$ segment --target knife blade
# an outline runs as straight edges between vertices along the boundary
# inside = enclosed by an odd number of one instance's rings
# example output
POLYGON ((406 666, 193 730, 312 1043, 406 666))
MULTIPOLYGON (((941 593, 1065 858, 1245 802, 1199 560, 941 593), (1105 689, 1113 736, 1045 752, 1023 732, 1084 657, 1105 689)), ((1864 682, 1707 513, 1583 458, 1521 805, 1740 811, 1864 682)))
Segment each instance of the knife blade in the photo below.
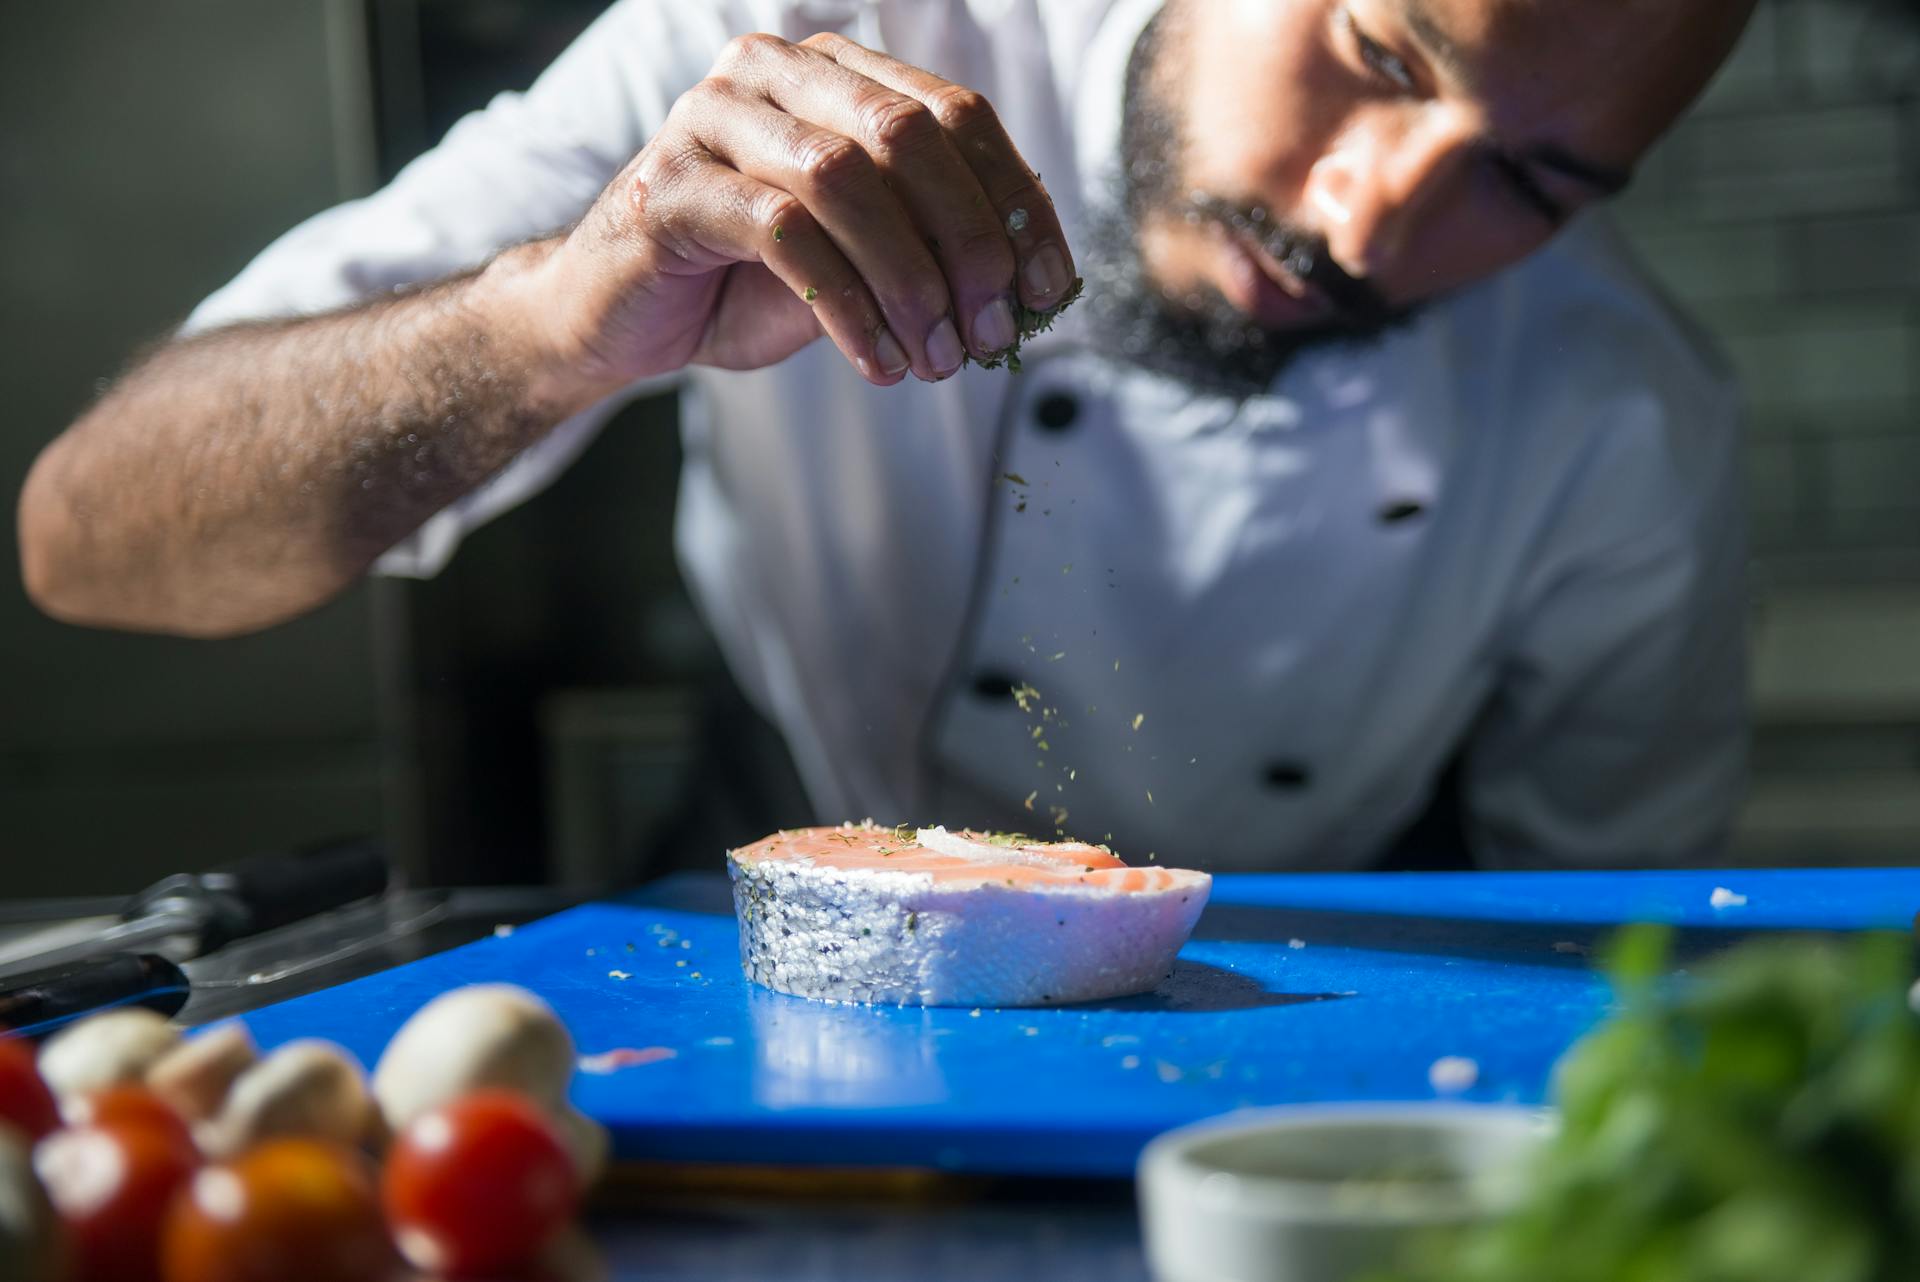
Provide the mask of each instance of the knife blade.
POLYGON ((390 874, 382 846, 371 838, 355 838, 300 850, 250 857, 204 873, 182 873, 165 878, 131 897, 115 921, 87 937, 0 961, 0 980, 27 970, 42 970, 106 954, 128 952, 155 955, 176 963, 212 952, 232 942, 356 901, 385 893, 390 874))

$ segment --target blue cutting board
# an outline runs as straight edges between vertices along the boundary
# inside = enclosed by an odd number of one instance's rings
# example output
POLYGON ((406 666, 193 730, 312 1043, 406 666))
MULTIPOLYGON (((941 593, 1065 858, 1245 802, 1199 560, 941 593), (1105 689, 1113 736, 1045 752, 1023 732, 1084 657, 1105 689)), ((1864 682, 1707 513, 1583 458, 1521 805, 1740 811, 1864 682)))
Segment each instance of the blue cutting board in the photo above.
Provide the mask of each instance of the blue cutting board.
POLYGON ((739 971, 735 926, 724 878, 674 877, 622 901, 588 905, 455 950, 252 1013, 243 1020, 265 1046, 302 1036, 334 1039, 371 1066, 399 1024, 433 996, 461 984, 505 980, 539 992, 566 1020, 591 1070, 576 1077, 575 1102, 611 1130, 618 1159, 843 1165, 899 1165, 981 1173, 1127 1176, 1147 1139, 1171 1126, 1244 1106, 1302 1102, 1434 1099, 1429 1069, 1442 1056, 1474 1060, 1479 1076, 1463 1099, 1540 1104, 1554 1059, 1603 1015, 1610 996, 1591 953, 1614 924, 1649 919, 1680 926, 1682 962, 1754 931, 1906 928, 1920 905, 1920 869, 1823 871, 1217 876, 1211 903, 1170 980, 1152 995, 1065 1008, 971 1010, 848 1006, 795 999, 751 986, 739 971), (1713 908, 1717 886, 1747 897, 1744 904, 1713 908), (637 1050, 624 1067, 606 1051, 637 1050))

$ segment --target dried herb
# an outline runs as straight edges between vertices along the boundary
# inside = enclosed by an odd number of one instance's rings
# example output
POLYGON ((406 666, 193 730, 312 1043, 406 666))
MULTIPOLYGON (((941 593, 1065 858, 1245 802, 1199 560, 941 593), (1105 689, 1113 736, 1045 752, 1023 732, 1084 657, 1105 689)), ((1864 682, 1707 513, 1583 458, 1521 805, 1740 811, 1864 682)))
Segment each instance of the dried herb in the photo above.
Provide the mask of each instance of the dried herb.
POLYGON ((1050 329, 1060 315, 1080 297, 1084 289, 1084 279, 1076 277, 1058 303, 1052 307, 1044 310, 1036 310, 1018 302, 1013 303, 1018 337, 1012 345, 987 357, 967 359, 985 369, 997 369, 1004 365, 1011 372, 1018 373, 1022 368, 1020 352, 1024 342, 1050 329))

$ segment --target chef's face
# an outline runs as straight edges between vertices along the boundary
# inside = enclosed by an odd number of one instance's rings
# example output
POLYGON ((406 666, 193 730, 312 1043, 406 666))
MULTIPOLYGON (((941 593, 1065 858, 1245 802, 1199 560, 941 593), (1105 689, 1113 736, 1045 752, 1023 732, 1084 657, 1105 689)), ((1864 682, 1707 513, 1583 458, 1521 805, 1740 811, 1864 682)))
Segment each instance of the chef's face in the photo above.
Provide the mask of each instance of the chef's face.
POLYGON ((1636 161, 1702 88, 1742 27, 1750 0, 1171 0, 1135 56, 1126 132, 1128 211, 1145 277, 1172 310, 1226 313, 1290 346, 1304 334, 1372 330, 1430 298, 1494 272, 1542 245, 1569 217, 1624 185, 1636 161))

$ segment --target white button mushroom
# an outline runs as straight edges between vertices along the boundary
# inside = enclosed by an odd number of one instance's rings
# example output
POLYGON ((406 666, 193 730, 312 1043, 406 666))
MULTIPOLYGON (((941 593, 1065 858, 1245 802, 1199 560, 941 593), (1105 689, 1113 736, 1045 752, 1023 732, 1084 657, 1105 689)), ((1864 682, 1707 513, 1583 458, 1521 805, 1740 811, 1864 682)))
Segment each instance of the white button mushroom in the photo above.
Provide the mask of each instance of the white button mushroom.
POLYGON ((129 1007, 89 1016, 55 1035, 42 1049, 38 1058, 39 1073, 61 1101, 110 1087, 142 1080, 150 1067, 179 1043, 182 1035, 164 1017, 143 1008, 129 1007))
POLYGON ((196 1132, 203 1148, 214 1158, 233 1156, 269 1137, 302 1136, 356 1146, 367 1136, 372 1107, 360 1068, 337 1046, 320 1040, 301 1040, 283 1045, 236 1079, 217 1117, 196 1132))
POLYGON ((0 1123, 0 1278, 25 1282, 50 1282, 60 1275, 55 1217, 47 1196, 32 1165, 29 1148, 24 1135, 0 1123))
POLYGON ((471 1091, 499 1087, 522 1093, 555 1119, 586 1181, 594 1179, 604 1164, 607 1146, 605 1131, 573 1108, 566 1094, 575 1066, 575 1049, 567 1030, 550 1008, 531 992, 509 985, 473 985, 446 993, 426 1005, 402 1026, 380 1059, 373 1078, 373 1093, 388 1127, 396 1133, 418 1116, 471 1091))
POLYGON ((205 1121, 218 1115, 234 1082, 259 1061, 259 1052, 245 1026, 234 1023, 224 1025, 187 1040, 158 1059, 146 1073, 146 1084, 188 1121, 205 1121))

